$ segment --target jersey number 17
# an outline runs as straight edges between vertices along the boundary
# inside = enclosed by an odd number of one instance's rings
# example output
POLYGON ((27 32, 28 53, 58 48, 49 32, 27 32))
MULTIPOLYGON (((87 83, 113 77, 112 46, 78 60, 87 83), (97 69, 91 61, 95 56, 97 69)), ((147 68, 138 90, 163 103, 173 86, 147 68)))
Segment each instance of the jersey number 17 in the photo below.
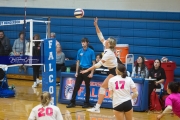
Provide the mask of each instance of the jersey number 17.
POLYGON ((116 85, 115 87, 116 91, 118 89, 124 89, 125 83, 125 81, 116 81, 115 84, 116 85), (119 88, 119 86, 120 86, 120 87, 119 88))

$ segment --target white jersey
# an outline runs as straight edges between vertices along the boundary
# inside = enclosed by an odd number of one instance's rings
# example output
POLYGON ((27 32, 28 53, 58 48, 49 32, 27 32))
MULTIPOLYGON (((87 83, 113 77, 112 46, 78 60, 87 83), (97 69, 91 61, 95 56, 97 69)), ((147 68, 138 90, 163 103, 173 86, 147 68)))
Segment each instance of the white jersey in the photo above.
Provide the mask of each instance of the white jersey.
POLYGON ((136 87, 134 82, 133 81, 131 77, 122 78, 120 75, 119 75, 112 77, 109 81, 108 85, 109 91, 112 90, 113 92, 113 108, 114 108, 119 105, 122 104, 122 103, 132 99, 130 92, 131 92, 131 89, 136 87))
POLYGON ((106 61, 102 64, 104 67, 111 68, 117 67, 117 59, 114 52, 113 51, 109 49, 105 49, 104 52, 104 56, 103 54, 102 60, 106 61))
POLYGON ((59 108, 58 107, 53 105, 49 105, 44 107, 40 104, 33 108, 28 119, 29 120, 63 120, 63 118, 59 108))

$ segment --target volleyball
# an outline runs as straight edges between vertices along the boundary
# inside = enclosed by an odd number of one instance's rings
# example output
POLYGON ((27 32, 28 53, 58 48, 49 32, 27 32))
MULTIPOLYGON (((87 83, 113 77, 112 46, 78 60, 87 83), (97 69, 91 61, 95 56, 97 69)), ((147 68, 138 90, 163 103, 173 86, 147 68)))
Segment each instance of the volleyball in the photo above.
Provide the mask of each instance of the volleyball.
POLYGON ((161 62, 168 62, 168 58, 164 57, 162 57, 161 62))
POLYGON ((74 15, 76 18, 82 18, 84 15, 84 10, 80 8, 77 8, 76 10, 75 8, 74 15))

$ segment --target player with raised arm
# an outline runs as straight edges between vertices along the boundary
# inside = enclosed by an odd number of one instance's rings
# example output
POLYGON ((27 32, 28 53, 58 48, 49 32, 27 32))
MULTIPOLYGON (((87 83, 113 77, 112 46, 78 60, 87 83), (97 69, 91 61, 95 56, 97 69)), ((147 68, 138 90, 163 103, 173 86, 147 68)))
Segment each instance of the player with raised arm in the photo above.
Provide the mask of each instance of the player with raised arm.
POLYGON ((96 29, 97 34, 99 39, 103 44, 105 48, 104 50, 104 54, 101 60, 93 66, 90 68, 81 72, 82 74, 83 72, 83 74, 88 72, 94 69, 99 68, 103 65, 103 66, 108 68, 109 70, 109 74, 102 84, 99 90, 98 101, 97 103, 93 108, 87 109, 87 111, 96 113, 100 113, 100 107, 102 103, 106 93, 106 88, 107 90, 108 86, 109 79, 116 75, 115 68, 116 70, 117 63, 117 59, 114 52, 116 44, 116 40, 114 38, 110 37, 106 40, 104 38, 98 26, 97 21, 98 23, 98 18, 95 18, 94 21, 94 25, 96 29))
POLYGON ((43 92, 40 99, 41 99, 41 104, 40 104, 33 108, 28 119, 29 120, 63 120, 63 118, 59 108, 57 106, 51 105, 50 106, 51 96, 49 92, 43 92))

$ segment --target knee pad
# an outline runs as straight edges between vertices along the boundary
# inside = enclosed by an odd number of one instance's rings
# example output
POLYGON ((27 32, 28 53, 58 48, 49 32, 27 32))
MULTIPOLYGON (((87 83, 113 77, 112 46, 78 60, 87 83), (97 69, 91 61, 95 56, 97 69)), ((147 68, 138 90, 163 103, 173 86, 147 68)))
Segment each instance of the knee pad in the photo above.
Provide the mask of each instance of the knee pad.
POLYGON ((106 89, 102 87, 100 87, 99 92, 99 94, 101 94, 105 95, 106 91, 106 89))

